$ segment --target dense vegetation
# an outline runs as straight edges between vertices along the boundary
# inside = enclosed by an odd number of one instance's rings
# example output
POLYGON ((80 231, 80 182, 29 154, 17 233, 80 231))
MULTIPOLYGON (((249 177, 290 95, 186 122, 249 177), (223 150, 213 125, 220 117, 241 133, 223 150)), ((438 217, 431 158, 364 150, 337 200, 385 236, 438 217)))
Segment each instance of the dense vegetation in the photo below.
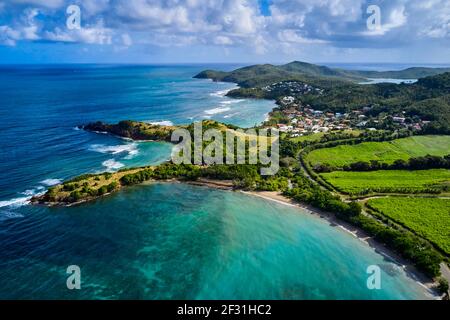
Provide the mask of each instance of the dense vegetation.
POLYGON ((439 265, 443 258, 428 242, 408 232, 389 225, 384 224, 372 218, 363 215, 359 215, 349 219, 349 222, 365 231, 378 242, 384 244, 405 258, 413 262, 415 266, 426 274, 431 277, 437 277, 440 273, 440 265, 439 265))
POLYGON ((105 132, 113 134, 118 136, 132 139, 137 140, 155 140, 170 141, 172 132, 176 129, 176 127, 170 126, 165 126, 155 125, 147 123, 125 120, 127 121, 121 121, 117 124, 107 124, 100 122, 90 123, 82 128, 89 131, 100 132, 105 132))
MULTIPOLYGON (((339 218, 362 229, 378 241, 388 246, 404 257, 411 260, 420 270, 433 277, 439 274, 439 264, 443 258, 430 244, 419 236, 429 237, 422 233, 418 236, 394 223, 380 221, 362 214, 362 206, 357 202, 345 202, 334 190, 333 186, 314 171, 304 159, 311 152, 331 150, 338 146, 353 148, 369 143, 394 145, 399 150, 395 154, 405 153, 410 160, 411 155, 430 153, 431 149, 443 155, 448 153, 448 137, 439 136, 433 137, 422 136, 399 139, 410 136, 410 131, 380 131, 372 132, 359 131, 322 134, 302 139, 291 139, 283 135, 280 140, 280 163, 282 167, 275 176, 260 176, 260 165, 215 165, 207 166, 164 164, 154 167, 148 167, 125 169, 113 173, 91 174, 81 176, 51 188, 43 197, 36 198, 32 201, 50 204, 71 204, 95 199, 125 187, 149 181, 168 180, 194 181, 207 179, 226 180, 236 189, 251 190, 278 191, 288 197, 334 214, 339 218), (304 168, 314 181, 303 173, 304 168)), ((379 179, 363 178, 363 174, 376 174, 381 171, 363 172, 336 172, 340 174, 353 174, 358 175, 349 184, 355 185, 355 181, 360 180, 361 184, 357 193, 366 192, 362 184, 372 180, 387 188, 395 187, 396 192, 402 191, 397 183, 403 183, 406 192, 414 192, 422 187, 421 192, 439 192, 445 189, 434 186, 429 190, 430 184, 436 183, 443 175, 448 174, 450 170, 433 170, 423 171, 423 181, 417 178, 405 179, 404 173, 414 171, 400 171, 389 170, 381 172, 390 172, 379 179), (389 173, 397 176, 389 178, 389 173)), ((148 136, 164 138, 173 127, 159 131, 160 127, 131 121, 114 125, 94 124, 90 130, 111 132, 118 135, 141 139, 148 136)), ((439 157, 425 157, 411 160, 402 164, 424 166, 436 162, 439 157)), ((203 122, 204 129, 215 128, 224 132, 235 127, 222 124, 212 121, 203 122)), ((192 133, 194 125, 182 126, 192 133)), ((366 157, 370 161, 374 155, 380 153, 372 153, 366 157)), ((340 151, 335 158, 345 155, 340 151)))
MULTIPOLYGON (((307 105, 319 110, 337 112, 348 112, 354 110, 360 110, 365 107, 371 108, 365 113, 369 116, 377 116, 390 115, 402 113, 409 118, 417 117, 432 122, 423 129, 428 133, 450 133, 450 68, 411 68, 400 71, 377 72, 373 71, 355 71, 336 69, 299 62, 293 62, 282 66, 264 65, 258 65, 241 68, 230 72, 207 70, 195 76, 199 78, 208 78, 217 81, 225 81, 238 83, 241 88, 231 91, 228 95, 234 97, 244 97, 278 99, 287 93, 263 90, 264 86, 283 81, 297 81, 309 84, 324 90, 324 94, 308 94, 296 96, 301 105, 307 105), (367 78, 384 78, 382 77, 409 78, 420 78, 418 82, 411 84, 404 84, 383 83, 368 85, 360 85, 354 82, 367 78)), ((389 122, 383 121, 383 126, 389 129, 389 122)))
POLYGON ((363 172, 356 172, 336 171, 329 173, 320 174, 323 178, 337 189, 343 193, 355 195, 361 195, 373 192, 382 193, 431 193, 435 194, 450 191, 450 170, 442 169, 432 169, 428 170, 411 171, 405 170, 386 170, 363 172))
POLYGON ((337 217, 350 223, 360 228, 379 242, 386 245, 405 258, 413 262, 416 267, 428 275, 434 277, 440 274, 440 267, 439 265, 443 258, 428 242, 404 230, 399 229, 394 225, 387 225, 374 219, 361 214, 361 208, 359 204, 354 202, 346 203, 341 200, 330 192, 322 189, 303 176, 296 174, 293 180, 294 184, 294 188, 284 191, 285 195, 303 203, 308 203, 320 209, 335 213, 337 217))
MULTIPOLYGON (((361 161, 353 163, 349 165, 344 165, 342 169, 345 171, 366 171, 389 170, 415 170, 438 169, 450 169, 450 154, 443 157, 429 155, 422 157, 411 158, 406 161, 401 159, 397 160, 390 164, 381 162, 377 160, 372 160, 368 162, 361 161)), ((313 168, 317 172, 329 172, 334 171, 337 169, 327 165, 320 165, 313 168)))
POLYGON ((440 74, 446 72, 450 72, 450 68, 413 68, 397 71, 377 72, 379 71, 368 71, 346 70, 337 68, 333 68, 297 61, 295 61, 287 64, 277 66, 269 64, 248 66, 229 72, 206 70, 195 76, 195 78, 207 78, 212 80, 238 83, 241 87, 246 88, 259 87, 280 81, 289 80, 306 80, 325 83, 324 79, 361 81, 370 78, 386 78, 409 79, 415 79, 440 74))
POLYGON ((450 254, 450 199, 428 198, 393 197, 372 199, 368 201, 368 206, 408 228, 421 236, 428 239, 447 254, 450 254))

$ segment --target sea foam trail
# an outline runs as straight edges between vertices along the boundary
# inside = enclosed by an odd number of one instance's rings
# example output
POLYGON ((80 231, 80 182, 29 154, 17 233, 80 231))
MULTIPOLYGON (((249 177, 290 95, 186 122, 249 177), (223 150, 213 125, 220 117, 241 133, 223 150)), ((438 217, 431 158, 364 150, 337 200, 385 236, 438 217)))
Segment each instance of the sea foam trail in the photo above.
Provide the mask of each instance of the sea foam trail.
POLYGON ((59 184, 63 181, 60 179, 46 179, 40 182, 41 183, 46 186, 54 186, 59 184))
POLYGON ((103 162, 102 161, 102 165, 107 168, 107 171, 115 171, 125 166, 123 163, 119 162, 114 159, 110 159, 103 162))
POLYGON ((43 195, 45 192, 46 188, 42 187, 44 186, 40 186, 34 189, 30 189, 23 192, 20 194, 26 195, 23 197, 19 197, 7 200, 0 201, 0 208, 7 207, 12 208, 16 208, 29 204, 32 197, 36 195, 43 195))
POLYGON ((230 90, 231 89, 226 89, 228 90, 221 90, 210 94, 210 96, 221 97, 225 96, 230 90))
POLYGON ((234 113, 232 113, 224 116, 224 118, 231 118, 235 116, 241 114, 238 112, 234 113))
POLYGON ((128 155, 125 159, 130 159, 139 154, 139 152, 138 147, 136 143, 130 143, 132 144, 128 144, 120 145, 110 146, 99 144, 90 145, 89 150, 105 154, 113 154, 128 153, 128 155))
POLYGON ((10 200, 0 201, 0 208, 5 207, 19 207, 28 204, 31 198, 31 196, 27 196, 29 197, 23 197, 11 199, 10 200))
POLYGON ((234 99, 236 100, 231 100, 221 101, 220 104, 224 105, 228 105, 235 104, 245 101, 244 99, 234 99))
POLYGON ((168 120, 163 120, 161 121, 146 121, 144 122, 149 123, 153 125, 168 126, 173 126, 173 122, 168 120))
POLYGON ((7 200, 0 201, 0 208, 5 207, 13 208, 17 208, 29 204, 32 197, 37 196, 44 195, 48 187, 54 186, 61 183, 63 181, 60 179, 54 179, 50 178, 44 180, 39 183, 43 185, 39 185, 32 189, 28 189, 20 193, 24 197, 18 197, 7 200))
POLYGON ((212 115, 226 112, 227 111, 231 110, 231 108, 227 107, 217 107, 219 108, 215 108, 203 111, 208 115, 212 115))

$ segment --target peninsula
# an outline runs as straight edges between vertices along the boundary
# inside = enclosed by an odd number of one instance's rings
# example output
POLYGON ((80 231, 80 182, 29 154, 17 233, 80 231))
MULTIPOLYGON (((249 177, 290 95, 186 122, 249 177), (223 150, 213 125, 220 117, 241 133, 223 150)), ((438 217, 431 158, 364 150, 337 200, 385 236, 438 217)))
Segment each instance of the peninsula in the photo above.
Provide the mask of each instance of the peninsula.
MULTIPOLYGON (((280 170, 274 176, 262 176, 259 171, 261 163, 249 165, 209 165, 175 164, 170 161, 161 165, 122 169, 117 172, 83 175, 50 188, 46 194, 31 199, 34 204, 55 205, 74 205, 108 195, 128 186, 150 181, 179 181, 237 190, 267 193, 315 208, 359 230, 412 264, 425 275, 436 280, 436 285, 444 295, 448 289, 448 281, 439 274, 447 274, 450 260, 450 218, 448 214, 450 206, 449 152, 450 148, 449 123, 450 73, 440 73, 447 70, 415 70, 432 75, 419 79, 415 84, 391 84, 361 85, 354 82, 365 74, 356 72, 341 72, 319 68, 320 74, 303 72, 302 79, 289 79, 298 63, 286 67, 275 76, 263 72, 273 68, 267 65, 247 68, 231 73, 206 71, 196 76, 239 83, 242 88, 229 92, 230 96, 253 96, 261 98, 275 98, 278 105, 267 121, 256 128, 276 128, 283 132, 280 138, 280 170), (257 68, 257 77, 250 76, 257 68)), ((117 124, 93 123, 81 126, 84 130, 107 133, 134 140, 170 141, 172 132, 179 127, 193 133, 193 124, 180 126, 163 126, 133 121, 122 121, 117 124)), ((218 128, 223 134, 238 127, 206 119, 202 125, 207 128, 218 128)), ((409 70, 395 76, 413 76, 409 70)))

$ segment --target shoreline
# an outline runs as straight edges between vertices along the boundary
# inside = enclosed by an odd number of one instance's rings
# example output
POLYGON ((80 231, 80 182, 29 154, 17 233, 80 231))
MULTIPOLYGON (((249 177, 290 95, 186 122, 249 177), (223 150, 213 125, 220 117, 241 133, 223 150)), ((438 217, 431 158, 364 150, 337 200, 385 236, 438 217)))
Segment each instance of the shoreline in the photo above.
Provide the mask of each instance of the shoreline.
POLYGON ((246 191, 232 188, 232 183, 219 180, 205 179, 204 180, 192 182, 178 181, 177 182, 190 184, 191 185, 201 186, 223 190, 236 191, 244 194, 261 198, 281 204, 303 210, 315 217, 326 221, 333 227, 337 227, 348 234, 372 248, 377 253, 381 255, 386 259, 400 267, 406 274, 410 278, 423 288, 425 293, 432 299, 441 299, 435 288, 435 282, 431 279, 420 272, 417 268, 393 251, 382 244, 376 241, 362 230, 350 224, 335 217, 332 213, 323 211, 306 204, 301 203, 286 197, 275 191, 246 191))
POLYGON ((417 268, 393 251, 382 244, 376 241, 362 230, 350 224, 335 217, 332 213, 323 211, 306 204, 301 203, 286 197, 275 191, 241 191, 242 193, 258 197, 284 205, 297 208, 303 209, 313 216, 324 220, 330 223, 330 226, 339 228, 370 247, 376 252, 397 265, 403 269, 406 274, 423 288, 432 298, 437 299, 440 297, 434 289, 435 283, 429 278, 421 273, 417 268))
MULTIPOLYGON (((219 180, 213 179, 201 178, 194 181, 189 181, 177 179, 155 180, 150 180, 142 183, 141 185, 159 183, 179 183, 227 191, 233 191, 260 198, 283 205, 303 210, 315 217, 327 221, 331 227, 337 227, 372 248, 377 253, 381 255, 386 259, 403 269, 407 276, 413 280, 423 288, 424 292, 431 299, 441 299, 435 288, 436 283, 431 279, 423 274, 409 262, 382 244, 376 241, 362 230, 350 224, 335 217, 333 213, 323 211, 312 206, 294 200, 284 196, 280 192, 274 191, 246 191, 235 187, 232 180, 219 180)), ((98 197, 94 199, 85 199, 71 203, 39 203, 31 201, 31 205, 42 205, 51 207, 58 206, 70 207, 80 205, 97 199, 107 197, 115 192, 110 192, 98 197)))

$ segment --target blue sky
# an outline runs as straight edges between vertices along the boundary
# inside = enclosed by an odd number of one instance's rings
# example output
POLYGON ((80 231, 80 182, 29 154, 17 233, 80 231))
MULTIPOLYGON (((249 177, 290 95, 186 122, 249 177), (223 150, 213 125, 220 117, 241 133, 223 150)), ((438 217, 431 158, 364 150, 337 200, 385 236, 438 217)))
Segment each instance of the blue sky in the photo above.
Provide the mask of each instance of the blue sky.
POLYGON ((0 0, 0 63, 67 63, 71 62, 88 63, 133 63, 238 62, 253 63, 301 60, 311 62, 347 62, 450 63, 450 1, 446 0, 69 0, 0 0), (71 29, 66 26, 68 15, 65 10, 71 4, 79 5, 81 12, 81 29, 71 29), (368 29, 367 20, 371 14, 366 11, 371 4, 380 7, 380 25, 375 29, 368 29))

